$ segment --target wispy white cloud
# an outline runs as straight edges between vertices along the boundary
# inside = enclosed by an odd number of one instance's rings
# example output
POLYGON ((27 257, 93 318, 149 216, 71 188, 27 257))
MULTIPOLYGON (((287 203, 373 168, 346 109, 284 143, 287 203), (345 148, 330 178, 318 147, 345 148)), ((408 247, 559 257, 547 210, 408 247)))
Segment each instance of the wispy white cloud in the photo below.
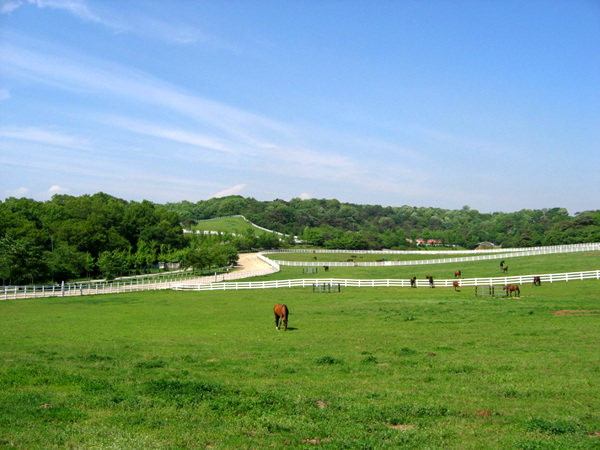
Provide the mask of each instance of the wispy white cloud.
POLYGON ((54 185, 49 188, 48 193, 51 197, 52 196, 56 194, 67 194, 71 191, 67 188, 65 188, 58 185, 54 185))
POLYGON ((14 190, 8 190, 4 192, 5 198, 8 197, 13 197, 18 198, 25 197, 29 193, 29 189, 25 187, 21 187, 14 190))
POLYGON ((196 44, 229 52, 238 53, 239 51, 237 47, 217 36, 206 32, 196 27, 180 23, 176 24, 154 18, 137 16, 128 18, 128 25, 123 25, 129 32, 139 35, 143 37, 165 42, 169 44, 173 44, 192 45, 196 44))
POLYGON ((0 6, 0 13, 8 14, 25 5, 34 5, 42 9, 46 8, 66 11, 82 20, 97 22, 102 22, 100 18, 90 10, 85 1, 77 0, 10 0, 8 1, 4 1, 0 6))
POLYGON ((229 188, 221 191, 213 195, 211 198, 219 198, 228 196, 233 195, 237 195, 239 194, 246 189, 247 184, 239 184, 229 188))
POLYGON ((274 145, 268 135, 291 131, 277 121, 184 92, 169 84, 148 75, 103 61, 79 55, 72 55, 68 58, 60 57, 61 49, 46 47, 47 51, 42 52, 6 43, 0 55, 3 70, 11 72, 18 76, 70 91, 80 91, 103 96, 110 95, 136 102, 148 104, 175 112, 224 133, 230 138, 258 148, 270 148, 274 145))
POLYGON ((14 127, 6 126, 0 128, 0 138, 4 138, 41 144, 49 146, 70 148, 75 149, 83 149, 91 147, 89 141, 86 139, 47 129, 38 127, 14 127))
MULTIPOLYGON (((135 133, 229 154, 230 158, 212 158, 213 167, 238 169, 261 173, 270 173, 289 178, 301 178, 327 183, 345 183, 353 186, 374 189, 381 184, 381 189, 387 190, 399 175, 406 179, 419 180, 419 175, 397 160, 382 168, 360 157, 365 154, 356 147, 377 148, 392 155, 400 155, 413 161, 418 159, 413 153, 381 142, 366 142, 363 138, 354 143, 350 137, 345 137, 341 146, 335 135, 326 136, 317 144, 310 144, 304 140, 311 135, 311 130, 299 129, 272 119, 188 93, 155 77, 101 60, 75 54, 64 56, 66 52, 44 45, 35 50, 29 45, 25 47, 8 44, 0 54, 0 62, 5 68, 33 80, 71 91, 84 91, 87 96, 112 97, 121 102, 159 110, 172 121, 189 124, 185 127, 157 123, 156 118, 151 122, 136 118, 110 116, 95 112, 88 116, 106 125, 135 133), (354 146, 352 152, 341 152, 346 144, 354 146)), ((5 129, 0 128, 0 136, 44 142, 50 145, 85 146, 86 142, 76 137, 37 128, 5 129)), ((205 151, 201 156, 209 158, 205 151)))
POLYGON ((85 0, 0 0, 0 14, 10 14, 21 7, 29 5, 42 9, 62 10, 83 21, 98 24, 108 28, 116 33, 137 35, 145 39, 150 39, 172 44, 181 44, 186 45, 197 44, 231 52, 239 52, 236 47, 217 36, 206 32, 196 27, 183 23, 173 23, 155 18, 142 15, 135 9, 129 14, 121 8, 112 11, 106 4, 101 5, 93 10, 85 0))
POLYGON ((9 14, 13 11, 17 9, 21 6, 23 2, 21 1, 17 1, 3 0, 0 4, 0 13, 3 14, 9 14))
POLYGON ((150 123, 123 117, 108 117, 101 120, 113 126, 121 128, 125 130, 140 134, 164 139, 180 143, 227 153, 232 152, 218 139, 202 134, 176 128, 169 128, 154 123, 150 123))

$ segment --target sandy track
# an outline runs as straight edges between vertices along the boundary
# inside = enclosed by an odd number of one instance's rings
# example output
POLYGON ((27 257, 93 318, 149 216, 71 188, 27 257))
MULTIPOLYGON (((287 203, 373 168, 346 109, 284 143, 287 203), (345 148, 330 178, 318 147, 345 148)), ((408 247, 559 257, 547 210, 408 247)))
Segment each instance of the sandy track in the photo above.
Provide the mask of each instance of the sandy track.
POLYGON ((271 266, 267 263, 258 258, 258 253, 240 253, 237 265, 235 266, 236 270, 241 271, 252 271, 271 268, 271 266))

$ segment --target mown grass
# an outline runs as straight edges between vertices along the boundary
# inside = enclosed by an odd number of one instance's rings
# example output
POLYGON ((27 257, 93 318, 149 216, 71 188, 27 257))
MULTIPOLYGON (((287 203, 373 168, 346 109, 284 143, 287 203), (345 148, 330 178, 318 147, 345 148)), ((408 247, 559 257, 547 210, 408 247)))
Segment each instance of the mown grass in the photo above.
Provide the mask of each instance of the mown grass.
MULTIPOLYGON (((463 278, 493 277, 573 272, 596 270, 600 269, 600 252, 582 252, 572 253, 505 258, 505 263, 508 267, 508 272, 503 272, 499 266, 500 260, 491 260, 454 263, 401 266, 366 267, 339 267, 329 266, 329 270, 325 272, 323 267, 317 267, 317 273, 312 274, 304 273, 303 267, 293 266, 281 266, 281 271, 268 277, 254 278, 252 280, 310 278, 339 278, 362 279, 408 279, 415 276, 419 279, 424 279, 426 275, 430 275, 437 279, 453 279, 455 270, 460 270, 463 278)), ((292 261, 311 261, 311 256, 306 254, 292 253, 288 254, 277 254, 277 259, 292 261)), ((266 255, 269 257, 275 259, 274 255, 266 255)), ((424 257, 419 259, 429 259, 424 257)))
POLYGON ((519 299, 475 298, 471 289, 345 288, 340 293, 318 294, 309 289, 295 289, 204 292, 161 292, 0 302, 0 447, 169 448, 202 447, 227 448, 395 448, 519 448, 523 449, 596 448, 600 447, 600 281, 590 280, 527 287, 519 299), (284 301, 291 310, 288 332, 274 330, 272 305, 284 301), (562 310, 583 312, 557 315, 562 310))
POLYGON ((292 249, 290 252, 276 253, 269 253, 265 255, 274 260, 317 263, 338 262, 355 262, 359 263, 364 262, 374 262, 384 259, 388 261, 412 261, 476 256, 489 255, 489 253, 482 252, 474 254, 470 254, 448 251, 448 253, 436 253, 435 250, 425 251, 413 251, 413 253, 399 254, 394 254, 378 253, 374 254, 348 253, 340 253, 334 252, 330 253, 294 252, 292 249))
POLYGON ((222 233, 230 233, 238 235, 243 235, 247 234, 248 229, 252 229, 252 232, 257 235, 261 235, 270 234, 270 232, 255 227, 248 221, 240 217, 226 217, 217 219, 201 221, 196 224, 192 227, 193 230, 210 231, 216 231, 222 233))

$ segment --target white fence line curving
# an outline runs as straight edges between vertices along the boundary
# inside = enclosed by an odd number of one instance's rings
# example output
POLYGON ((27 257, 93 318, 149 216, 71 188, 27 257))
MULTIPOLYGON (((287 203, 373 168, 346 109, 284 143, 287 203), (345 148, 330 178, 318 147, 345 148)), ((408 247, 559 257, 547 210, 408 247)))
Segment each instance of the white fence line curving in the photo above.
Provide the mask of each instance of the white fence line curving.
MULTIPOLYGON (((324 262, 316 263, 294 263, 287 261, 273 261, 264 254, 283 252, 279 250, 259 253, 258 258, 267 263, 270 267, 252 271, 237 271, 196 278, 191 278, 184 281, 180 279, 148 279, 140 278, 111 282, 66 283, 61 285, 29 286, 5 286, 0 289, 0 300, 75 296, 159 290, 163 289, 194 290, 259 289, 284 287, 311 286, 316 283, 339 283, 345 286, 369 287, 380 286, 410 286, 409 280, 379 279, 375 280, 327 279, 306 279, 275 281, 230 283, 235 280, 272 274, 280 270, 280 265, 322 266, 324 262)), ((495 255, 482 255, 474 257, 413 261, 391 261, 367 263, 339 263, 327 262, 327 266, 343 265, 347 266, 360 265, 411 265, 482 260, 556 253, 565 253, 600 250, 600 243, 535 248, 524 251, 520 249, 502 249, 506 253, 495 255)), ((507 277, 460 279, 461 286, 520 284, 532 282, 533 275, 507 277)), ((593 278, 600 279, 598 271, 540 275, 542 282, 550 282, 580 280, 593 278)), ((378 252, 374 251, 314 250, 320 253, 330 252, 358 254, 363 253, 389 254, 393 251, 378 252)), ((454 279, 450 280, 436 280, 435 285, 441 287, 452 287, 454 279)), ((422 287, 428 286, 428 280, 417 280, 417 286, 422 287)), ((395 253, 416 253, 412 252, 395 251, 395 253)), ((433 250, 421 253, 432 254, 433 250)), ((309 253, 313 250, 303 250, 309 253)))
MULTIPOLYGON (((251 282, 199 284, 189 283, 173 283, 172 289, 181 291, 186 290, 199 291, 257 289, 270 289, 300 287, 310 287, 320 284, 333 284, 345 287, 410 287, 410 279, 373 279, 369 280, 357 279, 317 278, 313 279, 297 279, 251 282)), ((530 275, 462 279, 458 280, 452 279, 434 280, 434 286, 439 287, 453 287, 454 281, 459 281, 460 287, 487 285, 497 285, 533 283, 534 276, 540 276, 542 283, 566 282, 579 280, 592 279, 600 280, 600 270, 576 272, 552 274, 530 275)), ((429 287, 429 280, 417 280, 417 287, 429 287)))
POLYGON ((122 281, 108 282, 66 283, 59 285, 25 286, 7 286, 0 288, 0 300, 57 297, 63 297, 134 292, 172 289, 173 285, 184 283, 199 284, 205 284, 218 283, 252 277, 268 275, 278 271, 278 268, 272 266, 267 268, 253 271, 237 271, 183 280, 179 279, 147 279, 139 278, 122 281))
MULTIPOLYGON (((494 253, 484 255, 422 260, 410 260, 406 261, 394 260, 367 262, 348 261, 344 262, 320 262, 310 261, 300 262, 294 261, 272 260, 276 264, 283 266, 316 267, 314 266, 347 267, 403 266, 466 262, 510 258, 524 256, 532 256, 550 254, 595 251, 600 250, 600 243, 592 243, 590 244, 580 244, 544 247, 540 247, 529 249, 503 249, 494 253)), ((288 252, 326 253, 371 254, 391 255, 396 254, 447 254, 492 252, 487 250, 483 251, 470 250, 466 251, 392 251, 363 251, 341 250, 309 250, 305 249, 299 250, 290 249, 288 250, 272 250, 260 252, 264 255, 288 252)))
POLYGON ((353 250, 331 249, 282 249, 266 250, 261 253, 298 253, 302 252, 309 253, 335 253, 358 254, 453 254, 462 253, 466 254, 489 253, 523 252, 528 251, 545 251, 548 253, 557 253, 574 251, 569 249, 582 248, 576 251, 587 251, 600 249, 600 243, 580 243, 578 244, 568 244, 552 246, 529 247, 515 248, 500 248, 476 250, 477 249, 467 250, 434 249, 424 250, 393 250, 389 249, 383 250, 353 250), (556 251, 551 250, 556 248, 556 251))

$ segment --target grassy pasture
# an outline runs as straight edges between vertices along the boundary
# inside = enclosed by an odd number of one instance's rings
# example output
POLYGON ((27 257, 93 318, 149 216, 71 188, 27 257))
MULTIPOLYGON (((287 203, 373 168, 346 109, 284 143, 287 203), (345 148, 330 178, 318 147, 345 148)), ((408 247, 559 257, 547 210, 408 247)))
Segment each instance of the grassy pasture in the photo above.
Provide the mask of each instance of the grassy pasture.
POLYGON ((270 253, 266 256, 274 260, 301 262, 317 262, 321 263, 334 262, 346 262, 354 255, 353 261, 358 262, 373 262, 385 258, 389 261, 398 260, 402 261, 419 260, 437 259, 458 257, 487 255, 488 253, 483 252, 475 254, 468 254, 456 252, 456 254, 450 253, 446 253, 442 254, 431 251, 423 253, 391 254, 387 254, 383 253, 379 254, 325 253, 299 252, 292 252, 274 253, 270 253))
POLYGON ((212 220, 207 220, 201 221, 192 227, 193 230, 208 231, 215 231, 223 233, 230 233, 238 235, 242 235, 246 234, 248 229, 252 229, 256 235, 271 234, 268 232, 253 226, 251 223, 240 217, 226 217, 212 220))
MULTIPOLYGON (((437 279, 453 279, 455 270, 461 270, 463 278, 490 277, 496 277, 516 275, 529 275, 547 273, 558 273, 597 270, 600 268, 600 252, 583 252, 576 253, 556 254, 505 258, 505 264, 510 268, 505 274, 499 267, 500 260, 494 260, 425 265, 370 267, 336 267, 330 266, 328 272, 324 271, 323 267, 318 267, 317 274, 303 274, 303 267, 291 266, 281 266, 281 272, 261 278, 253 278, 253 280, 277 279, 314 278, 385 279, 408 279, 414 276, 423 280, 427 274, 437 279)), ((297 253, 268 255, 272 259, 292 261, 314 261, 312 254, 297 253)), ((318 254, 319 262, 321 257, 340 258, 340 254, 318 254)), ((426 256, 418 259, 427 260, 426 256)), ((402 257, 407 255, 396 255, 402 257)))
MULTIPOLYGON (((0 302, 0 447, 168 448, 201 447, 218 448, 398 448, 519 448, 523 449, 600 448, 600 281, 591 280, 527 287, 519 299, 474 298, 472 289, 344 288, 341 293, 317 294, 308 289, 293 289, 204 292, 159 292, 0 302), (280 301, 290 306, 290 331, 275 331, 271 306, 280 301)), ((554 270, 565 263, 561 256, 573 258, 567 271, 586 270, 583 255, 563 255, 523 258, 523 274, 544 265, 554 270)), ((415 267, 435 274, 449 271, 445 266, 415 267)), ((493 270, 480 261, 481 267, 461 268, 463 272, 493 270)))

